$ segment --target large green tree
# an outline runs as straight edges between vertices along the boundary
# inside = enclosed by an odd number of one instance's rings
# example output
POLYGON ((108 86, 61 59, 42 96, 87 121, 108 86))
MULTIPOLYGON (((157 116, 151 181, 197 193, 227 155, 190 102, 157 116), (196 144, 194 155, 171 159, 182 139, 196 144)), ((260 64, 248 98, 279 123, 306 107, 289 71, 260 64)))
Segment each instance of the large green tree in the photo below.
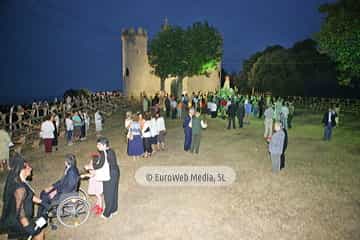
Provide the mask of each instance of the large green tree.
POLYGON ((183 44, 185 39, 185 31, 179 27, 175 26, 168 26, 158 33, 150 42, 149 45, 149 50, 148 57, 150 65, 154 68, 154 74, 160 77, 161 84, 160 89, 164 91, 165 85, 165 79, 171 76, 176 76, 180 73, 183 73, 187 68, 187 64, 185 60, 186 54, 185 56, 186 50, 185 52, 186 45, 183 44))
MULTIPOLYGON (((184 30, 179 27, 171 26, 167 26, 152 39, 149 45, 149 63, 154 69, 154 73, 165 81, 166 78, 170 76, 177 77, 177 95, 180 96, 182 92, 183 79, 186 77, 190 77, 196 75, 207 75, 212 71, 216 69, 222 57, 223 52, 222 47, 223 40, 221 35, 217 29, 205 22, 198 22, 184 30)), ((164 83, 162 83, 162 90, 164 86, 164 83)))
POLYGON ((341 84, 353 86, 359 84, 360 74, 360 0, 339 0, 334 3, 322 4, 319 9, 320 12, 326 15, 320 31, 316 36, 319 46, 320 51, 327 54, 336 62, 339 73, 339 80, 341 84))

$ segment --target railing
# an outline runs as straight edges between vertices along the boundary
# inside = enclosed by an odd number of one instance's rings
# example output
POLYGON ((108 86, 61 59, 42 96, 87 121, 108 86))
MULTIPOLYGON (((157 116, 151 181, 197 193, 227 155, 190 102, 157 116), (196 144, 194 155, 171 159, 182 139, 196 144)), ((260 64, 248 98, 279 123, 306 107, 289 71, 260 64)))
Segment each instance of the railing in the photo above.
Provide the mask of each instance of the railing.
POLYGON ((0 126, 8 131, 12 138, 13 142, 17 145, 32 144, 33 148, 38 147, 40 140, 39 135, 41 124, 44 120, 45 116, 55 111, 60 117, 60 135, 63 135, 64 129, 64 118, 66 113, 76 111, 86 111, 91 118, 97 109, 100 111, 105 118, 110 116, 113 112, 121 110, 125 112, 129 109, 132 109, 139 104, 133 100, 130 101, 128 98, 120 95, 100 95, 98 96, 94 96, 74 102, 59 102, 50 106, 46 105, 32 107, 34 108, 24 109, 20 108, 19 111, 14 111, 15 107, 12 107, 8 113, 1 113, 0 126), (18 119, 14 119, 15 115, 18 119))

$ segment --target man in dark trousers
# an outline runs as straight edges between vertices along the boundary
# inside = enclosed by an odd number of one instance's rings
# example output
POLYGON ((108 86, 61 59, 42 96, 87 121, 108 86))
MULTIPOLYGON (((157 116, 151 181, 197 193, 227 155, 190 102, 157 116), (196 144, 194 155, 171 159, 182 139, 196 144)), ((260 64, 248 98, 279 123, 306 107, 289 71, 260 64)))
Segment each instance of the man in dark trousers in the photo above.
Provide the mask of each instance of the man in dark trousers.
POLYGON ((228 125, 227 129, 230 129, 231 127, 231 123, 232 121, 233 129, 237 128, 235 126, 236 107, 236 105, 234 100, 232 99, 230 99, 230 103, 231 102, 229 106, 228 107, 227 113, 228 115, 228 125))
POLYGON ((261 119, 263 115, 264 111, 265 102, 263 96, 261 96, 258 104, 259 110, 259 116, 257 116, 261 119))
POLYGON ((336 122, 335 119, 337 115, 336 114, 334 110, 330 107, 328 111, 324 114, 322 122, 324 125, 324 141, 329 141, 331 140, 332 132, 332 128, 336 126, 336 122))
POLYGON ((283 131, 285 135, 284 140, 283 149, 280 159, 281 157, 280 161, 281 159, 280 166, 280 170, 284 168, 285 168, 285 152, 287 148, 288 142, 288 134, 286 129, 282 126, 282 131, 283 131))
POLYGON ((239 103, 238 101, 237 111, 237 115, 239 124, 239 128, 243 128, 243 121, 245 113, 245 110, 244 105, 242 99, 240 99, 239 103))
POLYGON ((183 123, 184 133, 185 137, 184 142, 184 151, 189 151, 191 147, 192 137, 192 130, 190 126, 189 125, 192 119, 192 117, 194 113, 194 109, 192 107, 189 111, 189 112, 185 117, 183 123))
POLYGON ((169 118, 170 116, 171 106, 170 97, 167 95, 166 94, 165 101, 166 117, 169 118))

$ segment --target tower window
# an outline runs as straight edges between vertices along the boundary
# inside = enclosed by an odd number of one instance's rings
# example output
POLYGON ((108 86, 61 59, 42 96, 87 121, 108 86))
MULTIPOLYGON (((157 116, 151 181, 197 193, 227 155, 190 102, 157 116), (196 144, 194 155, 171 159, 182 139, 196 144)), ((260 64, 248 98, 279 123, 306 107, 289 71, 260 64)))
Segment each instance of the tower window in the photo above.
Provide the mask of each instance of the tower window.
POLYGON ((130 73, 129 74, 129 69, 127 68, 126 67, 125 76, 128 77, 130 73))

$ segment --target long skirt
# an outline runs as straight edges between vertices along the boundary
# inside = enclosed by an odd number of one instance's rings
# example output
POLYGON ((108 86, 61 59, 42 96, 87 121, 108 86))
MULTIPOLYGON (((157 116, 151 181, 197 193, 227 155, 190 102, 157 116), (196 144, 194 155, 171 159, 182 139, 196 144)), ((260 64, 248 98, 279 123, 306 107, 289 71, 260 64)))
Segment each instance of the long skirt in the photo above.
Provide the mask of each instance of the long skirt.
POLYGON ((48 139, 44 139, 45 152, 49 153, 52 152, 52 147, 53 139, 51 138, 46 138, 48 139))
POLYGON ((144 148, 142 139, 140 135, 134 135, 132 140, 129 140, 128 143, 128 155, 131 156, 139 156, 143 154, 144 152, 144 148))

